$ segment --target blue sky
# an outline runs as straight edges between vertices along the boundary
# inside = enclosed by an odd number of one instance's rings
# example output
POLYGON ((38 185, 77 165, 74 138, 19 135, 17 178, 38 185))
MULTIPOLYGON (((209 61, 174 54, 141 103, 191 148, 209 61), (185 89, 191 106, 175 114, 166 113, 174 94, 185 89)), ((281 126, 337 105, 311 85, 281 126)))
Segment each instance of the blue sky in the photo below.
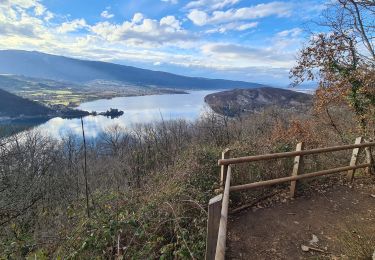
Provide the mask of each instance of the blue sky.
POLYGON ((264 83, 279 86, 288 85, 288 71, 294 63, 296 54, 307 36, 304 29, 310 24, 311 20, 317 19, 325 6, 323 0, 299 1, 202 0, 106 0, 0 0, 0 49, 16 49, 33 50, 80 58, 106 61, 187 75, 241 80, 264 83))

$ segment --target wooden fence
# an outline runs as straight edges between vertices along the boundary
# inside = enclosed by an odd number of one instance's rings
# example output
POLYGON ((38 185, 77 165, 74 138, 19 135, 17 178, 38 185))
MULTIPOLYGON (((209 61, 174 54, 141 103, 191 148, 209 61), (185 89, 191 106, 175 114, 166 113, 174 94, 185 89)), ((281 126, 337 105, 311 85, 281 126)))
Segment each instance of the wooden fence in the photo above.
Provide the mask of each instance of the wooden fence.
POLYGON ((363 142, 363 137, 358 137, 353 145, 346 145, 306 150, 303 149, 303 143, 297 144, 296 151, 244 157, 236 158, 230 158, 230 150, 226 149, 222 154, 222 158, 217 162, 221 168, 221 184, 223 193, 211 199, 209 203, 208 210, 207 238, 206 251, 206 259, 209 260, 213 259, 217 260, 221 260, 225 259, 227 229, 227 225, 230 191, 240 191, 255 188, 290 182, 290 196, 294 197, 296 185, 298 180, 326 175, 342 172, 347 172, 349 181, 353 180, 356 169, 366 168, 367 173, 371 173, 374 165, 371 151, 371 147, 375 146, 375 142, 363 142), (231 186, 231 165, 249 162, 269 160, 273 159, 288 158, 294 156, 294 164, 291 176, 235 186, 231 186), (303 168, 303 157, 309 155, 331 152, 346 150, 350 150, 353 149, 353 151, 349 166, 346 166, 330 169, 309 173, 304 173, 303 168), (366 162, 362 164, 357 164, 359 153, 363 148, 366 153, 366 162))

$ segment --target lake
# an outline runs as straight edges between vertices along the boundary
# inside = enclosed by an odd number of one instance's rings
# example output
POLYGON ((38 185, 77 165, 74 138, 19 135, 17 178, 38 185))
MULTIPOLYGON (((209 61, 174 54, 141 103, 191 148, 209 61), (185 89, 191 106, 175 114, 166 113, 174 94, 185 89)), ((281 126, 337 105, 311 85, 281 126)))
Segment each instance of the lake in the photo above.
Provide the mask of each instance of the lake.
MULTIPOLYGON (((119 97, 111 99, 98 100, 81 104, 78 108, 87 111, 105 112, 111 108, 116 108, 124 111, 124 115, 118 118, 113 119, 102 116, 89 116, 84 118, 84 123, 86 136, 90 138, 95 138, 104 130, 112 125, 117 124, 123 127, 130 129, 136 124, 143 123, 150 123, 164 120, 179 119, 183 119, 192 121, 198 119, 201 114, 210 110, 204 101, 204 97, 209 94, 217 92, 222 90, 211 90, 209 91, 192 91, 188 94, 174 94, 128 97, 119 97)), ((55 137, 60 137, 70 133, 77 134, 81 134, 81 123, 80 119, 70 119, 54 118, 41 125, 36 128, 55 137)))

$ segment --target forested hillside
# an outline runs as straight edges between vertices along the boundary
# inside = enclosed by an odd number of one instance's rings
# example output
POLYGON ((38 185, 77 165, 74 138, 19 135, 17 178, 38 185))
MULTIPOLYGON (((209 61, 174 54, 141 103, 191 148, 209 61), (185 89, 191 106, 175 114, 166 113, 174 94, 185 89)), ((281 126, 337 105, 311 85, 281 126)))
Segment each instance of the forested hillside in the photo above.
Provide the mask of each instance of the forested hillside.
POLYGON ((275 106, 287 109, 294 109, 303 112, 312 107, 312 95, 307 94, 285 89, 265 87, 264 88, 246 89, 237 89, 219 92, 208 95, 205 97, 205 101, 215 112, 230 116, 236 116, 246 113, 252 113, 261 111, 270 106, 275 106))
POLYGON ((0 116, 12 117, 16 117, 21 115, 28 116, 46 116, 54 113, 53 110, 43 105, 36 102, 31 101, 15 95, 1 89, 0 90, 0 116))

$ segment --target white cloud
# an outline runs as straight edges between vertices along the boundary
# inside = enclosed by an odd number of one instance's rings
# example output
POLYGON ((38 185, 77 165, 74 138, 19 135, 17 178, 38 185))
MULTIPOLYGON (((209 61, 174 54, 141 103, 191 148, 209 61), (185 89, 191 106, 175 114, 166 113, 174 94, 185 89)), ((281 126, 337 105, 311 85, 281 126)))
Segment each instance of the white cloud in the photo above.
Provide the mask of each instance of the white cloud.
POLYGON ((143 14, 141 13, 135 13, 132 19, 133 24, 134 23, 138 23, 141 22, 144 18, 143 14))
POLYGON ((105 10, 100 14, 102 18, 109 19, 113 18, 114 16, 114 14, 112 14, 107 10, 105 10))
POLYGON ((160 1, 173 4, 177 4, 178 2, 178 0, 162 0, 160 1))
POLYGON ((26 9, 33 8, 41 4, 39 0, 3 0, 0 2, 0 6, 9 6, 7 7, 13 6, 17 6, 21 8, 26 9))
POLYGON ((79 30, 83 28, 87 28, 88 26, 85 20, 81 18, 82 19, 75 19, 71 21, 62 23, 57 29, 58 32, 60 33, 64 33, 73 32, 79 30))
POLYGON ((41 16, 45 14, 46 10, 47 10, 45 6, 40 3, 42 1, 38 0, 1 0, 0 4, 0 8, 7 8, 8 10, 13 8, 17 8, 19 11, 23 11, 29 9, 33 9, 35 15, 37 16, 41 16))
POLYGON ((202 26, 208 23, 208 20, 209 18, 206 12, 194 9, 195 10, 190 11, 190 12, 187 17, 195 24, 199 26, 202 26))
POLYGON ((0 3, 0 35, 9 36, 22 36, 30 38, 39 38, 43 36, 47 31, 43 24, 43 20, 40 19, 45 12, 45 8, 40 5, 37 1, 27 0, 23 1, 19 0, 15 0, 14 3, 9 1, 5 1, 0 3), (28 10, 34 9, 34 17, 28 10), (35 10, 39 10, 36 13, 35 10))
POLYGON ((254 28, 258 26, 258 22, 253 22, 251 23, 245 23, 237 25, 235 26, 238 26, 234 29, 240 31, 244 31, 249 29, 254 28))
POLYGON ((192 1, 188 3, 185 7, 187 9, 195 9, 199 8, 207 10, 214 10, 221 9, 225 7, 233 5, 241 1, 242 0, 195 0, 197 1, 192 1))
MULTIPOLYGON (((210 41, 183 28, 183 23, 175 16, 166 16, 160 19, 150 19, 139 13, 134 14, 132 19, 120 23, 105 21, 90 25, 86 20, 78 18, 70 21, 59 22, 64 16, 51 12, 37 0, 0 0, 0 49, 14 49, 37 50, 44 52, 94 60, 132 62, 143 63, 148 65, 161 66, 189 67, 187 71, 196 70, 198 75, 217 75, 232 75, 233 78, 253 80, 254 74, 266 75, 272 73, 280 75, 287 71, 294 59, 295 50, 299 48, 301 39, 301 29, 293 28, 284 31, 280 31, 263 42, 263 47, 224 42, 220 37, 210 41)), ((196 7, 188 12, 189 18, 201 26, 206 25, 205 30, 212 29, 211 32, 243 31, 258 27, 259 18, 272 15, 284 17, 290 15, 290 9, 288 3, 272 2, 272 3, 222 11, 212 11, 203 6, 196 7)), ((216 1, 229 6, 231 1, 216 1)), ((111 8, 106 8, 109 15, 111 8)), ((214 8, 222 8, 219 4, 214 8)), ((206 1, 192 1, 196 2, 208 2, 206 1)))
POLYGON ((258 26, 258 22, 245 23, 241 23, 233 22, 231 23, 230 23, 215 27, 216 28, 208 30, 205 32, 210 33, 217 33, 215 32, 223 33, 234 30, 235 31, 246 31, 246 30, 254 28, 258 26))
POLYGON ((173 16, 167 16, 160 19, 160 21, 146 18, 140 13, 136 13, 131 21, 125 21, 121 24, 117 24, 106 22, 98 23, 91 27, 91 31, 95 34, 109 41, 114 42, 124 41, 128 43, 143 45, 143 44, 160 45, 170 45, 180 41, 190 41, 195 38, 185 30, 181 28, 181 22, 173 16))
POLYGON ((297 37, 302 33, 302 29, 300 28, 292 28, 294 29, 286 30, 282 31, 278 33, 277 34, 278 37, 289 37, 287 36, 293 37, 297 37))
POLYGON ((34 11, 37 16, 40 16, 44 14, 46 10, 47 9, 43 6, 44 5, 39 4, 35 5, 34 11))
POLYGON ((173 16, 165 16, 167 17, 163 17, 160 21, 160 25, 163 26, 170 27, 177 31, 181 30, 181 22, 178 20, 173 16))
POLYGON ((254 19, 262 18, 274 15, 280 17, 287 17, 291 15, 292 7, 289 3, 283 2, 272 2, 265 4, 260 4, 253 6, 249 7, 245 7, 237 9, 230 9, 226 11, 215 11, 210 14, 196 9, 189 11, 188 17, 193 23, 199 26, 210 24, 220 24, 235 21, 251 20, 254 19))
POLYGON ((273 38, 272 40, 275 47, 276 48, 286 51, 294 52, 295 50, 299 49, 302 44, 303 40, 302 34, 303 32, 304 31, 300 28, 292 28, 292 29, 281 31, 277 33, 276 34, 273 38))
POLYGON ((283 67, 286 68, 290 67, 294 60, 292 53, 282 51, 278 49, 273 46, 266 48, 254 47, 228 43, 229 44, 221 43, 211 43, 202 46, 202 53, 210 57, 215 57, 218 63, 224 63, 231 66, 236 67, 245 67, 251 64, 255 66, 283 67))
POLYGON ((47 11, 45 13, 44 19, 47 23, 48 22, 56 16, 52 13, 53 12, 47 11))

